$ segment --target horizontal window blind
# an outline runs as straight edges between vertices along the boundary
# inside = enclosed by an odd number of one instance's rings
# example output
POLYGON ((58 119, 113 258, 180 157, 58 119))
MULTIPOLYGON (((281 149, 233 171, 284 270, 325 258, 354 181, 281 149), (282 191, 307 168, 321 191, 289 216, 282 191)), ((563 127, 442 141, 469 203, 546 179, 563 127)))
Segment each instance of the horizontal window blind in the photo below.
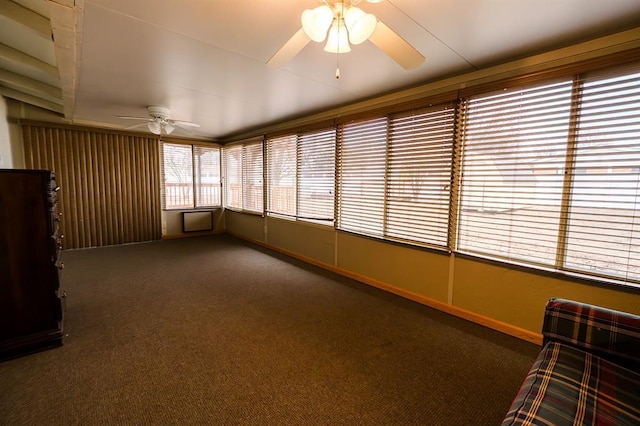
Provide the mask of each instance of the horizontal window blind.
POLYGON ((198 145, 193 145, 193 162, 195 185, 195 207, 214 207, 221 206, 221 178, 220 147, 210 147, 198 145))
POLYGON ((446 247, 447 245, 451 173, 454 136, 454 108, 450 106, 429 109, 390 118, 387 188, 387 200, 386 235, 395 238, 446 247))
MULTIPOLYGON (((489 257, 511 263, 524 264, 635 284, 640 284, 640 141, 640 67, 631 64, 623 70, 578 76, 515 87, 513 81, 503 90, 461 99, 454 105, 432 107, 336 126, 337 137, 333 139, 333 129, 275 138, 267 141, 268 212, 302 219, 331 218, 332 201, 335 205, 337 228, 349 232, 489 257), (338 195, 333 199, 331 192, 335 186, 338 195), (337 180, 332 180, 332 166, 337 180)), ((242 161, 239 176, 246 191, 250 185, 242 161)), ((251 182, 262 184, 256 174, 251 182)))
POLYGON ((188 145, 167 143, 162 142, 163 180, 162 193, 164 194, 163 199, 163 209, 185 209, 194 207, 193 175, 192 150, 192 146, 188 145))
POLYGON ((297 142, 297 135, 291 135, 283 137, 267 139, 267 168, 268 190, 268 212, 295 217, 297 208, 296 200, 297 174, 297 162, 296 158, 297 142))
POLYGON ((263 201, 263 149, 261 140, 253 140, 224 147, 225 193, 225 207, 240 210, 259 213, 263 213, 264 206, 263 201))
POLYGON ((242 167, 243 161, 243 150, 242 145, 236 145, 232 146, 225 146, 224 149, 225 186, 225 196, 224 205, 229 208, 241 210, 243 207, 243 193, 242 189, 243 185, 242 167))
POLYGON ((298 206, 297 216, 301 219, 315 221, 332 225, 334 217, 335 160, 335 129, 327 130, 303 134, 298 137, 297 164, 298 188, 297 194, 298 206))
POLYGON ((387 117, 339 126, 338 159, 338 229, 376 236, 383 236, 384 230, 384 208, 387 128, 387 117))
POLYGON ((565 266, 569 269, 631 281, 640 281, 640 72, 636 71, 620 75, 587 77, 581 84, 579 118, 577 131, 573 181, 569 211, 565 266))
POLYGON ((260 213, 262 214, 264 209, 263 198, 263 152, 262 141, 243 145, 242 185, 243 195, 243 210, 260 213))
POLYGON ((463 152, 458 219, 458 250, 513 260, 555 266, 564 172, 571 113, 572 80, 568 80, 522 89, 515 89, 467 99, 463 112, 462 147, 463 152))

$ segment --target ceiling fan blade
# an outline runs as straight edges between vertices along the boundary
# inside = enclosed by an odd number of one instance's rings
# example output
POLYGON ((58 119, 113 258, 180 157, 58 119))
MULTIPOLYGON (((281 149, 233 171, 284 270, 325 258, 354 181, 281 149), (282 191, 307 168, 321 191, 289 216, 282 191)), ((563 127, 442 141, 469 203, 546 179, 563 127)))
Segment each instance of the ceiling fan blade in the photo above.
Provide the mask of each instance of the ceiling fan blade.
POLYGON ((412 69, 417 67, 423 63, 425 57, 406 41, 381 21, 378 21, 375 29, 369 38, 372 43, 384 52, 405 69, 412 69))
MULTIPOLYGON (((133 125, 124 128, 123 130, 130 130, 138 128, 147 126, 148 123, 141 123, 133 125)), ((147 119, 146 121, 148 121, 147 119)))
POLYGON ((148 121, 149 119, 149 117, 143 117, 125 116, 115 116, 116 118, 132 120, 141 120, 148 121))
POLYGON ((191 130, 193 129, 182 125, 178 123, 176 123, 174 133, 180 133, 191 136, 193 136, 196 134, 191 130))
POLYGON ((285 65, 289 62, 311 41, 302 28, 300 28, 272 57, 268 60, 267 64, 275 68, 279 68, 285 65))
POLYGON ((198 128, 201 126, 198 124, 193 122, 178 120, 171 120, 172 123, 179 127, 189 127, 198 128))

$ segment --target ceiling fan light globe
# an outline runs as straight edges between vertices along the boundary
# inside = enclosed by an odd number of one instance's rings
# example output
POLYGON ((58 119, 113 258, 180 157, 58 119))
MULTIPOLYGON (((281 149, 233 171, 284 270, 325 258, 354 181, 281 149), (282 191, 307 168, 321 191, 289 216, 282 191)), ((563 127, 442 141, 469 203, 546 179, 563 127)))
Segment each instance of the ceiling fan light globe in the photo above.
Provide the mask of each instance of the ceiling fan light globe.
POLYGON ((163 128, 166 135, 168 135, 172 133, 175 130, 175 126, 172 124, 168 122, 164 124, 163 128))
POLYGON ((301 18, 302 26, 305 32, 310 39, 316 42, 323 42, 327 36, 327 32, 333 21, 333 12, 331 8, 325 4, 314 9, 308 9, 303 12, 301 18))
POLYGON ((153 134, 160 135, 162 130, 161 125, 156 121, 150 121, 148 124, 148 128, 153 134))
POLYGON ((372 3, 380 3, 385 0, 367 0, 367 2, 372 3))
POLYGON ((356 7, 350 7, 345 13, 344 18, 346 26, 348 30, 349 40, 352 44, 356 45, 366 41, 376 28, 377 20, 373 14, 369 14, 356 7))
POLYGON ((343 22, 334 22, 330 28, 329 33, 326 44, 324 50, 330 53, 347 53, 351 51, 349 43, 347 30, 343 22))

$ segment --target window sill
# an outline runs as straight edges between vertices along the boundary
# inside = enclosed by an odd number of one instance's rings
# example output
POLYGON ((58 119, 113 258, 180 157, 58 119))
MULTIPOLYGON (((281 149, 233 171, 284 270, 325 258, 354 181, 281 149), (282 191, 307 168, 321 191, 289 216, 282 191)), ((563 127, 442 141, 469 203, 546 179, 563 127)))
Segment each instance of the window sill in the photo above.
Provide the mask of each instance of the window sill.
POLYGON ((227 211, 227 210, 235 213, 248 215, 261 217, 265 217, 263 213, 245 210, 231 208, 229 207, 224 207, 223 210, 227 211))

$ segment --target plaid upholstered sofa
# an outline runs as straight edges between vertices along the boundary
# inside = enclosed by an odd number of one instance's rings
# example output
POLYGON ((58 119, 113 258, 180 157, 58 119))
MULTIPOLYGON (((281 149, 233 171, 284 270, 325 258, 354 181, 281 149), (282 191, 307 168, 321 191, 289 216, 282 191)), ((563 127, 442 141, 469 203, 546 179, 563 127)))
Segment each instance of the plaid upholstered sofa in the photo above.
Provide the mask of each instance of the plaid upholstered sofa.
POLYGON ((550 299, 546 305, 543 326, 543 348, 525 379, 504 420, 502 425, 640 425, 640 316, 625 313, 563 299, 550 299))

